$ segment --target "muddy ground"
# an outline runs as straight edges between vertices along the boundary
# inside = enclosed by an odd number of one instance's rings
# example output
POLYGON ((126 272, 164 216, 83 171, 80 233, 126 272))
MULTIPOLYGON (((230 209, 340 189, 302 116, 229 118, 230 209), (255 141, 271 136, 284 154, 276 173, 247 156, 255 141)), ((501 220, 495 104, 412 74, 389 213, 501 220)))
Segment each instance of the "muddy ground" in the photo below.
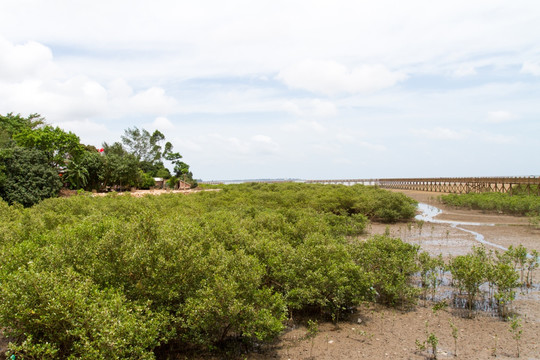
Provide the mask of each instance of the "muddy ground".
MULTIPOLYGON (((480 312, 473 318, 468 318, 465 310, 448 307, 435 313, 432 309, 433 303, 420 300, 418 305, 410 311, 400 311, 371 304, 359 307, 347 320, 335 325, 330 322, 320 322, 318 335, 312 340, 306 338, 307 331, 304 321, 299 321, 282 334, 276 342, 253 351, 238 355, 237 350, 232 358, 256 360, 269 359, 426 359, 432 356, 428 351, 419 351, 415 343, 417 339, 422 343, 426 338, 426 328, 438 337, 437 358, 442 359, 517 359, 517 345, 509 330, 511 324, 500 319, 492 311, 480 312), (457 347, 452 336, 450 319, 458 329, 457 347)), ((506 247, 521 244, 530 249, 540 250, 540 230, 531 229, 526 218, 487 213, 471 210, 462 210, 446 207, 437 201, 438 193, 402 191, 420 202, 431 204, 444 210, 438 219, 495 224, 491 226, 463 226, 468 229, 481 233, 487 241, 506 247)), ((370 227, 368 236, 372 234, 382 234, 386 231, 408 242, 417 244, 434 255, 442 254, 446 258, 467 253, 478 243, 473 235, 445 224, 424 223, 421 229, 416 223, 409 225, 404 223, 391 225, 373 223, 370 227)), ((540 292, 539 287, 540 273, 537 269, 534 278, 536 283, 532 290, 518 294, 518 298, 514 303, 514 310, 521 318, 523 332, 520 341, 521 359, 540 359, 540 292)), ((204 359, 224 359, 224 354, 217 357, 204 357, 204 359)), ((178 359, 199 358, 183 354, 178 359)))
MULTIPOLYGON (((285 332, 276 343, 263 349, 263 354, 245 354, 245 359, 424 359, 433 356, 426 351, 419 351, 415 343, 417 339, 421 342, 426 340, 426 322, 429 330, 439 338, 437 353, 438 359, 510 359, 517 358, 517 345, 509 330, 511 324, 502 320, 492 311, 480 312, 472 319, 468 318, 467 311, 450 307, 433 313, 433 303, 421 301, 413 310, 405 312, 374 305, 361 307, 345 322, 336 327, 331 323, 322 323, 318 334, 313 341, 305 338, 308 329, 303 325, 299 324, 285 332), (450 319, 458 328, 457 355, 451 328, 450 319)), ((494 224, 494 226, 462 226, 485 235, 485 240, 505 247, 522 244, 525 248, 540 250, 540 231, 530 227, 527 218, 502 215, 472 210, 461 210, 448 207, 437 201, 438 193, 410 191, 401 191, 420 202, 431 204, 443 210, 438 219, 494 224)), ((388 226, 390 233, 408 242, 418 244, 433 255, 443 254, 444 258, 465 254, 479 244, 473 235, 445 224, 424 223, 421 230, 417 224, 410 225, 402 223, 388 226)), ((538 285, 540 273, 537 269, 534 276, 535 288, 518 294, 513 309, 522 319, 522 333, 520 343, 521 359, 540 359, 540 293, 538 285)), ((369 230, 369 234, 383 234, 387 229, 387 225, 374 223, 369 230)), ((501 250, 486 245, 486 249, 501 250)))

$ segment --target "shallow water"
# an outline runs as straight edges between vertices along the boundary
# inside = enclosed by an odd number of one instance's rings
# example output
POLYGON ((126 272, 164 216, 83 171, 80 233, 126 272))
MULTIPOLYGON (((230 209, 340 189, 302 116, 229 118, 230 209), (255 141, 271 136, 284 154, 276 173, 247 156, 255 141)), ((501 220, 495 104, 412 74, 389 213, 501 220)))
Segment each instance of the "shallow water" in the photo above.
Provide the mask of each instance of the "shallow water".
POLYGON ((442 210, 434 206, 427 204, 423 203, 419 203, 418 208, 421 212, 421 214, 416 215, 415 219, 427 222, 442 224, 448 224, 452 227, 457 229, 474 235, 475 240, 483 244, 495 247, 504 251, 508 249, 498 244, 492 243, 486 240, 484 236, 478 232, 460 227, 463 226, 495 226, 494 224, 486 223, 481 223, 458 221, 445 220, 441 220, 435 219, 436 216, 442 213, 442 210))
MULTIPOLYGON (((500 245, 492 243, 486 240, 483 234, 476 231, 463 228, 463 226, 495 226, 495 224, 485 223, 477 223, 461 221, 441 220, 435 218, 442 213, 442 210, 434 206, 423 203, 419 203, 418 208, 421 213, 414 218, 429 223, 446 224, 459 230, 473 235, 475 240, 483 244, 495 247, 504 251, 508 249, 500 245)), ((451 276, 449 272, 445 272, 443 279, 435 294, 427 294, 426 299, 436 302, 446 301, 452 308, 458 311, 463 311, 463 316, 468 315, 468 306, 466 296, 460 295, 456 293, 456 289, 452 288, 450 282, 451 276)), ((480 311, 484 314, 491 316, 500 316, 499 308, 496 302, 484 295, 488 293, 485 283, 481 288, 482 289, 481 296, 476 299, 473 304, 474 311, 480 311)), ((535 283, 529 288, 516 288, 516 300, 538 302, 540 299, 540 283, 535 283)), ((540 322, 540 317, 534 313, 528 313, 529 319, 540 322)), ((509 311, 514 311, 512 305, 509 311)), ((527 257, 532 257, 529 253, 527 257)), ((536 260, 540 261, 540 258, 536 260)))

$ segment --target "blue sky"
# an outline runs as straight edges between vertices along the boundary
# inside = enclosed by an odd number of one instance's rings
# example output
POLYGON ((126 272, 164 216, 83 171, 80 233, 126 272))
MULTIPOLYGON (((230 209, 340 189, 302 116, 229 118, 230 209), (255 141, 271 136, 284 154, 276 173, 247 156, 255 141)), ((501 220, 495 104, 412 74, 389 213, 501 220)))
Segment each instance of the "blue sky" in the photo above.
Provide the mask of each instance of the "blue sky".
POLYGON ((540 131, 540 3, 536 1, 309 1, 153 1, 3 0, 0 5, 0 113, 41 113, 49 122, 78 134, 83 142, 98 146, 103 142, 118 141, 125 128, 134 126, 161 130, 191 166, 195 176, 204 179, 300 178, 306 179, 347 178, 539 175, 540 131))

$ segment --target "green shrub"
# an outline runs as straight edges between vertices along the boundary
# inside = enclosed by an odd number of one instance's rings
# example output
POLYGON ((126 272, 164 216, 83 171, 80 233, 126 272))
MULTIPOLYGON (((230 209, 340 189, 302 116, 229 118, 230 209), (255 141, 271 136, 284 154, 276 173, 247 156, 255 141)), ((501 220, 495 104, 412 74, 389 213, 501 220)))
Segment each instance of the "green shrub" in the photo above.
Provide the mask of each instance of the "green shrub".
POLYGON ((246 184, 224 187, 220 192, 202 192, 187 196, 175 194, 138 198, 127 195, 100 197, 79 196, 60 199, 48 199, 30 208, 0 202, 0 214, 4 221, 0 223, 0 327, 5 328, 19 340, 10 347, 13 353, 29 358, 93 358, 151 358, 156 347, 167 342, 173 346, 214 348, 220 342, 235 338, 250 343, 269 340, 280 332, 287 312, 317 311, 339 320, 344 311, 374 297, 377 290, 381 302, 388 304, 411 303, 414 291, 410 283, 415 265, 416 248, 399 240, 382 237, 362 242, 357 237, 380 209, 389 207, 398 214, 397 220, 409 219, 415 203, 403 196, 368 187, 323 186, 292 184, 246 184))
POLYGON ((45 153, 39 150, 15 147, 11 149, 4 149, 0 151, 0 167, 4 168, 5 176, 0 184, 0 197, 10 204, 19 203, 27 207, 34 205, 44 199, 56 196, 63 185, 56 169, 48 163, 45 153))
POLYGON ((3 276, 1 280, 0 296, 3 300, 0 305, 0 323, 6 326, 5 333, 20 341, 10 346, 10 352, 22 357, 37 358, 78 358, 83 357, 87 359, 153 359, 152 349, 172 335, 168 328, 167 316, 150 311, 146 305, 137 305, 128 301, 115 290, 101 290, 90 280, 83 277, 68 269, 61 273, 35 271, 31 265, 29 269, 25 269, 3 276))
POLYGON ((420 290, 413 286, 411 279, 414 274, 420 270, 416 260, 419 249, 419 246, 406 243, 397 238, 393 238, 385 236, 375 236, 365 242, 357 244, 354 250, 355 261, 374 277, 373 283, 373 287, 377 294, 378 301, 384 304, 395 306, 397 305, 406 306, 415 303, 420 290))
POLYGON ((525 215, 535 216, 540 214, 540 196, 534 195, 514 195, 503 193, 493 193, 485 193, 453 194, 441 196, 441 201, 446 204, 454 206, 487 211, 495 211, 508 214, 524 216, 525 215))

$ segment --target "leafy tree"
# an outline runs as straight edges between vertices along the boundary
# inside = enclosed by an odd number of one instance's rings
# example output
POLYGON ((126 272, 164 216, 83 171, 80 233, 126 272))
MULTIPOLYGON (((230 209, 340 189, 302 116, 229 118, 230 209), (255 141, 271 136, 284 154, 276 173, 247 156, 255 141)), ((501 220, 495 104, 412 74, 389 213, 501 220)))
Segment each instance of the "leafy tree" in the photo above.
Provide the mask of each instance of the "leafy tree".
POLYGON ((34 129, 44 124, 45 124, 45 119, 38 114, 32 114, 25 118, 18 114, 13 116, 13 113, 9 113, 4 116, 0 114, 0 129, 2 129, 11 136, 15 134, 20 132, 25 129, 34 129))
POLYGON ((68 165, 65 175, 65 179, 70 184, 72 188, 77 189, 81 189, 85 187, 88 182, 89 174, 88 170, 82 163, 75 161, 71 161, 68 165))
POLYGON ((121 187, 130 186, 135 186, 138 182, 139 178, 138 159, 132 154, 127 153, 122 147, 121 143, 116 143, 109 147, 104 143, 105 161, 103 176, 104 185, 117 185, 121 187))
POLYGON ((134 155, 140 161, 152 164, 158 161, 162 158, 162 148, 160 143, 164 141, 165 137, 160 131, 156 130, 151 134, 146 130, 135 127, 126 129, 124 134, 121 138, 123 143, 126 147, 128 152, 134 155))
POLYGON ((139 170, 139 177, 140 183, 139 181, 138 187, 142 189, 148 189, 153 186, 155 186, 155 181, 151 174, 147 173, 145 173, 141 170, 139 170))
POLYGON ((0 196, 10 204, 17 202, 25 206, 32 206, 43 199, 56 196, 62 185, 58 172, 47 164, 47 156, 41 150, 16 147, 11 149, 5 149, 0 152, 0 168, 4 168, 4 174, 0 176, 3 180, 0 181, 0 196))
POLYGON ((164 179, 168 179, 171 177, 171 173, 170 172, 167 168, 163 167, 164 168, 159 169, 154 173, 155 177, 164 178, 164 179))
POLYGON ((174 168, 175 176, 180 177, 184 176, 189 173, 189 165, 183 162, 180 161, 176 163, 174 168))
POLYGON ((76 159, 83 154, 84 148, 80 143, 79 138, 74 134, 70 132, 66 132, 58 127, 54 128, 51 126, 46 126, 38 129, 24 128, 13 136, 14 139, 19 146, 38 149, 45 153, 46 157, 46 162, 53 166, 57 167, 66 165, 68 159, 76 159))
POLYGON ((103 180, 104 176, 105 166, 105 156, 101 154, 96 150, 92 151, 85 151, 80 160, 80 165, 85 168, 88 173, 87 182, 85 185, 85 190, 97 190, 101 188, 101 184, 103 180))

